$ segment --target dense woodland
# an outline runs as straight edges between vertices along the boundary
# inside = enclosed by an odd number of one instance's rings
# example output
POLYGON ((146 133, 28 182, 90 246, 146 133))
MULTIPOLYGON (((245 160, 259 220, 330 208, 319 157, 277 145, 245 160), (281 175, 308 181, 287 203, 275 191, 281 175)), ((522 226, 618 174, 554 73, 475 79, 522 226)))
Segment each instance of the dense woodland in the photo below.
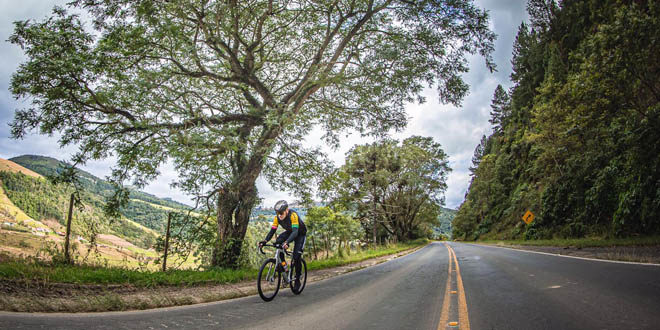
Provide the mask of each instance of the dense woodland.
POLYGON ((660 5, 659 1, 566 0, 559 3, 549 0, 531 0, 528 4, 530 23, 521 25, 515 40, 513 58, 512 88, 506 90, 500 86, 494 91, 491 107, 493 134, 483 138, 474 153, 471 185, 453 223, 453 237, 467 240, 501 238, 517 238, 532 239, 587 236, 616 237, 655 234, 660 232, 660 77, 660 5), (527 209, 537 215, 529 226, 520 219, 527 209))

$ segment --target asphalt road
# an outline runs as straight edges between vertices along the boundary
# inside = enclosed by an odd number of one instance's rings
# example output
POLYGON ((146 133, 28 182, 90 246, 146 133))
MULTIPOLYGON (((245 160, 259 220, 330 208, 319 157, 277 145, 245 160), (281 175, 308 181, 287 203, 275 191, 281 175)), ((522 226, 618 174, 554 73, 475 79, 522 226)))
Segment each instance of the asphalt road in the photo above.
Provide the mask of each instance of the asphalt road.
POLYGON ((300 296, 294 296, 288 289, 280 291, 274 301, 267 303, 255 296, 208 304, 134 312, 75 314, 42 314, 0 313, 0 329, 254 329, 258 328, 285 329, 565 329, 660 329, 660 267, 656 266, 610 263, 561 257, 497 248, 455 243, 434 243, 409 255, 372 267, 308 285, 300 296))

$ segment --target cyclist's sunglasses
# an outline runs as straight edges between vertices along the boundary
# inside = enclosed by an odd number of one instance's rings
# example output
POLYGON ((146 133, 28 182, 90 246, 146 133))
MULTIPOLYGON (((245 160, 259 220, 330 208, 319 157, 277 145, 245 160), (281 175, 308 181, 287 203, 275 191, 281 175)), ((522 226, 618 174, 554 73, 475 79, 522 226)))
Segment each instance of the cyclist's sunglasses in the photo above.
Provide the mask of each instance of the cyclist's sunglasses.
POLYGON ((279 210, 277 213, 279 215, 283 215, 284 214, 286 210, 280 212, 279 210))

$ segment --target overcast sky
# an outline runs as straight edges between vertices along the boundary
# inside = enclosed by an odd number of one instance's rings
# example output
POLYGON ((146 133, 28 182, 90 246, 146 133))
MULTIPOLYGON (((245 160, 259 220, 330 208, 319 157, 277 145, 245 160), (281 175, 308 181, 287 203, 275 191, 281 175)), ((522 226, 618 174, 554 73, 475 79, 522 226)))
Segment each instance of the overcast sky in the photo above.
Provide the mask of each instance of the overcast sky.
MULTIPOLYGON (((474 149, 483 135, 491 133, 489 120, 490 103, 495 87, 500 83, 506 88, 510 87, 511 60, 512 46, 518 26, 526 19, 525 0, 476 0, 477 5, 490 11, 491 27, 497 35, 494 56, 498 72, 490 73, 484 64, 483 58, 476 56, 469 58, 470 70, 464 77, 470 88, 470 94, 464 99, 460 108, 439 104, 436 91, 431 89, 425 91, 427 103, 420 105, 411 105, 407 107, 409 122, 405 131, 393 135, 399 140, 412 135, 430 136, 442 145, 449 158, 452 171, 448 179, 448 189, 446 193, 446 207, 458 208, 464 199, 464 195, 469 183, 469 168, 474 149)), ((50 14, 53 5, 63 5, 70 0, 0 0, 0 37, 2 44, 0 48, 0 158, 6 159, 26 154, 49 156, 66 161, 77 150, 71 146, 60 150, 56 137, 33 134, 22 140, 11 140, 9 124, 13 118, 14 111, 22 106, 11 94, 8 89, 11 75, 25 58, 20 48, 6 41, 13 30, 13 21, 32 19, 42 19, 50 14)), ((190 203, 190 198, 168 186, 176 176, 173 166, 165 166, 160 169, 162 174, 157 181, 147 186, 144 190, 160 197, 169 197, 185 203, 190 203)), ((265 205, 272 205, 279 199, 295 199, 287 193, 273 188, 260 178, 257 184, 265 205)), ((338 167, 343 164, 345 154, 354 144, 366 142, 351 135, 343 141, 340 149, 336 151, 325 148, 338 167)), ((109 175, 113 159, 101 161, 91 161, 82 169, 102 178, 109 175)), ((310 145, 317 143, 319 137, 312 134, 307 140, 310 145)))

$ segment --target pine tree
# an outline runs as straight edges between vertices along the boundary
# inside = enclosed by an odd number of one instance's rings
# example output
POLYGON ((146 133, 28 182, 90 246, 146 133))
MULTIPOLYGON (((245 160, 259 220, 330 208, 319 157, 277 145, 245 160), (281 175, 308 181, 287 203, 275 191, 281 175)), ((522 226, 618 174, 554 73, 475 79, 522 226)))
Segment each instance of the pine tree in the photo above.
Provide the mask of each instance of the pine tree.
POLYGON ((491 106, 491 119, 488 120, 493 126, 494 132, 497 134, 501 133, 506 123, 507 118, 510 114, 510 99, 508 94, 501 85, 498 85, 495 90, 491 103, 490 108, 491 106))

